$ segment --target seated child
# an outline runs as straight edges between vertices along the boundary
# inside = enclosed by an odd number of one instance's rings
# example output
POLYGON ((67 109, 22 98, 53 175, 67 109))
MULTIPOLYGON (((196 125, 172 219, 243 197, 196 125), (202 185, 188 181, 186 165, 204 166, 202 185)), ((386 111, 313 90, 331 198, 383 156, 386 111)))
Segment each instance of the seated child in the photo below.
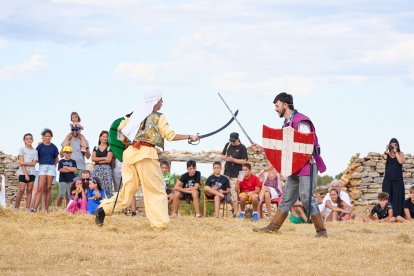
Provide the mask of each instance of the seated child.
POLYGON ((87 200, 85 192, 85 189, 82 183, 82 178, 78 177, 76 177, 71 187, 71 193, 69 205, 67 207, 68 212, 74 214, 78 212, 82 214, 86 214, 87 200))
POLYGON ((76 112, 72 112, 71 115, 71 120, 70 125, 71 129, 71 133, 68 134, 65 139, 64 145, 69 146, 70 146, 70 141, 72 137, 72 132, 77 131, 79 135, 79 137, 81 141, 81 152, 86 152, 86 149, 87 145, 85 136, 81 134, 81 130, 83 130, 84 129, 80 122, 81 122, 81 119, 78 113, 76 112))
POLYGON ((296 224, 301 224, 307 222, 308 219, 303 205, 301 201, 299 200, 297 200, 292 207, 290 213, 290 217, 289 219, 291 223, 296 224))
POLYGON ((396 222, 396 218, 393 215, 392 205, 388 202, 389 198, 389 194, 384 192, 380 192, 379 194, 378 192, 378 201, 379 203, 374 206, 371 211, 369 216, 365 218, 364 217, 364 222, 378 221, 379 222, 396 222), (375 214, 377 215, 375 218, 375 214))
POLYGON ((166 161, 160 161, 160 165, 163 176, 164 181, 168 198, 168 204, 170 209, 171 203, 172 205, 174 195, 174 191, 175 181, 173 177, 170 173, 170 166, 168 162, 166 161))
POLYGON ((414 186, 411 186, 409 190, 410 197, 404 201, 403 206, 403 216, 397 216, 397 220, 400 222, 404 222, 409 221, 413 222, 414 220, 414 186))
POLYGON ((95 177, 91 177, 89 180, 89 186, 86 193, 87 201, 87 211, 88 213, 93 215, 97 209, 100 204, 102 199, 106 198, 105 192, 102 188, 101 183, 99 178, 95 177))
POLYGON ((280 179, 280 175, 275 171, 277 170, 273 169, 268 172, 264 177, 263 183, 264 181, 264 183, 259 194, 259 208, 261 208, 263 201, 266 205, 266 209, 267 209, 269 219, 271 220, 272 216, 271 215, 271 202, 272 200, 277 198, 281 198, 282 194, 282 185, 280 179))

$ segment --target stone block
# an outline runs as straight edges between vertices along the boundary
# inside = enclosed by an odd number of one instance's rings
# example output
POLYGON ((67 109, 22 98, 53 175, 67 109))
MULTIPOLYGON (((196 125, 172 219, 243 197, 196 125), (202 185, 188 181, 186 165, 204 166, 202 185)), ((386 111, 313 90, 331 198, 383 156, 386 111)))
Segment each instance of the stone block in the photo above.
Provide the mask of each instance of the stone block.
POLYGON ((370 160, 368 161, 363 162, 363 164, 366 168, 368 166, 371 167, 376 167, 377 163, 377 161, 370 160))

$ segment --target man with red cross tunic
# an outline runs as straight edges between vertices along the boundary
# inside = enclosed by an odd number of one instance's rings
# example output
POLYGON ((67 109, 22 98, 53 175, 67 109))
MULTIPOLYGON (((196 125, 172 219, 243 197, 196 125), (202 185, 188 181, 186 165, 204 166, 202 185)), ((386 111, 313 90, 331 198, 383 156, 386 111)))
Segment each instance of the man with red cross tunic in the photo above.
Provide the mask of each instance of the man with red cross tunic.
MULTIPOLYGON (((253 230, 257 232, 269 233, 273 233, 278 231, 287 217, 290 210, 299 197, 304 206, 309 209, 310 214, 316 230, 316 237, 327 237, 327 232, 325 228, 324 223, 314 196, 314 194, 317 184, 317 172, 324 172, 326 167, 319 153, 318 140, 316 134, 314 143, 315 149, 309 161, 298 171, 292 175, 287 177, 287 181, 283 193, 282 200, 278 209, 269 225, 263 228, 254 228, 253 230)), ((275 109, 280 118, 285 118, 283 127, 290 126, 299 132, 306 133, 315 132, 315 128, 311 120, 307 117, 299 112, 294 108, 292 95, 283 92, 277 95, 274 100, 275 109)))

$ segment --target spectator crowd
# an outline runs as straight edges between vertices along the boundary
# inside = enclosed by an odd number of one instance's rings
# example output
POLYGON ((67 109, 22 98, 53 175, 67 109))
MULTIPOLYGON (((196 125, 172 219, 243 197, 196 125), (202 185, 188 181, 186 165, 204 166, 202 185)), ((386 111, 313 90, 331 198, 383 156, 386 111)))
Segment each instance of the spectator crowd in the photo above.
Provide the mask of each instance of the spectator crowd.
MULTIPOLYGON (((66 209, 68 213, 94 214, 103 199, 111 197, 121 184, 120 169, 122 163, 116 159, 108 142, 109 131, 104 130, 99 134, 98 144, 90 151, 89 142, 81 132, 84 128, 78 113, 74 112, 71 114, 70 131, 60 145, 60 149, 52 143, 53 133, 50 129, 41 130, 42 140, 34 147, 33 135, 28 133, 23 136, 24 146, 18 151, 19 177, 19 191, 13 206, 15 210, 19 209, 22 198, 26 195, 25 208, 26 212, 37 212, 43 200, 45 212, 50 210, 52 184, 59 170, 58 186, 59 190, 55 208, 66 209), (90 158, 95 165, 91 172, 87 170, 85 160, 90 158)), ((238 133, 233 132, 222 150, 221 162, 214 162, 211 174, 202 187, 201 174, 194 159, 186 163, 187 171, 176 179, 170 174, 170 164, 164 160, 159 163, 164 179, 170 215, 176 218, 179 214, 180 202, 185 201, 194 206, 196 219, 201 217, 200 198, 214 203, 214 216, 218 218, 221 205, 227 210, 227 206, 234 217, 241 219, 251 218, 256 223, 263 215, 263 209, 270 220, 273 204, 279 204, 283 195, 284 179, 274 168, 270 168, 255 176, 252 171, 252 165, 248 162, 247 149, 240 141, 238 133)), ((382 159, 386 169, 382 190, 378 195, 378 202, 367 215, 359 215, 364 222, 399 222, 414 221, 414 185, 409 190, 409 196, 406 200, 402 173, 402 166, 405 161, 397 139, 393 138, 387 146, 382 159)), ((318 206, 325 222, 348 221, 358 216, 354 210, 349 195, 344 191, 340 180, 335 179, 330 184, 328 193, 319 199, 318 206)), ((297 224, 310 222, 309 212, 298 197, 290 211, 290 222, 297 224)), ((136 215, 136 203, 134 200, 130 205, 132 215, 136 215)), ((0 192, 4 192, 4 187, 0 187, 0 192)))

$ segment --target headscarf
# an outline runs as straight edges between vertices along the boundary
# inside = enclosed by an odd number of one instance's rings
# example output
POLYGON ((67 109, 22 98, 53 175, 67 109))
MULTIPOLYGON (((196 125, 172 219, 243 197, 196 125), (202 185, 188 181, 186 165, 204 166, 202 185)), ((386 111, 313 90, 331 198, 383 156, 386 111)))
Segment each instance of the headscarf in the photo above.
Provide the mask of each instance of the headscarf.
POLYGON ((134 111, 125 127, 121 130, 122 134, 126 136, 130 141, 134 140, 137 133, 143 120, 149 115, 152 113, 154 107, 162 97, 162 94, 158 92, 159 93, 156 93, 150 94, 144 97, 144 101, 138 109, 134 111))

